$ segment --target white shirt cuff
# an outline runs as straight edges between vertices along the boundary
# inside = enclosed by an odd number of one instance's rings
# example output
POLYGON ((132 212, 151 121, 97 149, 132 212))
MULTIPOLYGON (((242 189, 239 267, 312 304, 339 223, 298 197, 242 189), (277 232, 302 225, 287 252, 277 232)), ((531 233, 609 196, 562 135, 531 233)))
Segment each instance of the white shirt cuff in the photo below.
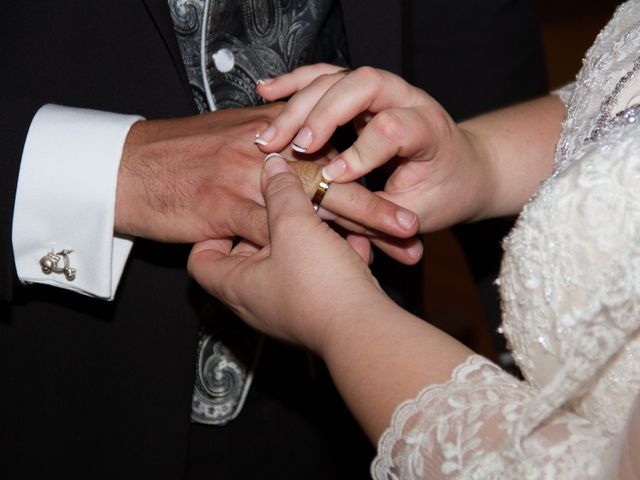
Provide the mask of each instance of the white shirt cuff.
POLYGON ((119 165, 125 140, 131 125, 143 117, 51 105, 45 105, 34 116, 25 142, 17 186, 12 233, 13 249, 17 273, 21 282, 47 284, 110 300, 113 298, 133 243, 132 239, 113 235, 116 189, 119 165), (72 250, 68 257, 70 266, 76 269, 76 277, 71 282, 61 273, 44 273, 38 261, 49 252, 57 253, 62 250, 72 250))

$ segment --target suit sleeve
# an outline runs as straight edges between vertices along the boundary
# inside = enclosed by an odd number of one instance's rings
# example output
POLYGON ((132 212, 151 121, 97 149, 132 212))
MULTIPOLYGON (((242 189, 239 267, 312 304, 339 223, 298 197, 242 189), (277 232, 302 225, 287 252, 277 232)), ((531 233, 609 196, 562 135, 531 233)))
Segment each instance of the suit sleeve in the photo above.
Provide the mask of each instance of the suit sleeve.
MULTIPOLYGON (((13 232, 15 203, 18 186, 25 144, 32 121, 41 107, 48 104, 66 105, 96 111, 140 114, 146 118, 173 118, 197 113, 188 85, 173 60, 173 56, 144 2, 127 2, 127 8, 113 8, 113 2, 91 2, 80 6, 73 2, 11 2, 4 5, 0 21, 0 41, 9 47, 0 50, 2 73, 0 81, 0 301, 9 302, 28 297, 33 289, 19 280, 14 258, 13 232)), ((92 295, 110 298, 114 287, 94 289, 81 283, 91 271, 80 257, 81 249, 67 238, 42 238, 29 256, 30 268, 39 268, 38 261, 55 243, 56 248, 74 250, 69 259, 77 270, 76 280, 64 285, 92 295)), ((71 168, 53 160, 53 149, 44 153, 46 185, 55 186, 53 194, 61 194, 63 189, 86 188, 84 177, 71 186, 70 178, 75 175, 76 167, 71 168)), ((52 146, 59 148, 65 136, 72 146, 78 139, 95 137, 81 133, 86 125, 82 123, 60 131, 52 146)), ((78 220, 67 230, 84 235, 97 224, 90 214, 80 218, 75 213, 70 217, 78 220)), ((77 158, 98 162, 104 152, 103 143, 95 143, 100 146, 96 159, 77 154, 77 158)), ((109 278, 115 280, 119 266, 113 263, 108 266, 113 269, 109 278)), ((48 206, 55 207, 54 201, 47 196, 48 206)), ((167 4, 155 2, 165 10, 167 4)), ((68 152, 61 151, 64 162, 68 152)), ((83 200, 80 204, 87 208, 87 202, 83 200)), ((38 229, 43 225, 37 220, 38 229)))
POLYGON ((12 300, 17 283, 11 239, 14 202, 21 156, 28 129, 32 119, 40 106, 28 99, 3 93, 0 102, 1 109, 0 118, 0 189, 0 300, 5 301, 12 300))

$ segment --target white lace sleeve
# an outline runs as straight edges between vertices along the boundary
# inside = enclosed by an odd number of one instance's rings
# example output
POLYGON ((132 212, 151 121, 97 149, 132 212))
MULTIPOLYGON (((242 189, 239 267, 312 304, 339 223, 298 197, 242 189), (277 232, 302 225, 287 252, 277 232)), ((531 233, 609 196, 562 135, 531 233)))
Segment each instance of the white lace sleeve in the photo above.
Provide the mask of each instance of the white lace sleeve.
POLYGON ((574 156, 570 166, 545 181, 535 198, 525 208, 506 242, 501 275, 501 293, 504 312, 503 327, 527 381, 518 381, 484 358, 473 355, 453 372, 450 382, 425 388, 418 397, 397 408, 390 428, 380 440, 379 455, 371 468, 375 479, 603 479, 630 478, 617 470, 623 446, 634 439, 628 416, 640 387, 640 126, 636 121, 610 129, 599 141, 586 144, 574 156))
POLYGON ((505 329, 518 361, 530 382, 518 381, 484 358, 473 356, 455 370, 449 383, 425 388, 417 398, 398 407, 389 430, 381 437, 378 456, 372 467, 373 478, 424 479, 617 479, 621 443, 620 438, 630 407, 640 389, 637 352, 640 335, 640 203, 640 126, 633 123, 613 131, 597 143, 588 144, 576 156, 571 167, 546 181, 534 199, 527 206, 505 244, 507 248, 501 274, 505 329))
POLYGON ((556 169, 523 210, 514 229, 504 241, 505 251, 500 278, 504 332, 526 381, 518 381, 481 356, 472 356, 456 368, 449 383, 426 387, 416 398, 398 406, 389 429, 381 438, 371 474, 378 479, 525 479, 530 480, 573 479, 626 480, 640 478, 640 215, 640 106, 637 91, 640 73, 640 0, 631 0, 623 3, 588 53, 576 82, 553 92, 568 104, 567 116, 556 154, 556 169))
POLYGON ((570 412, 559 410, 548 421, 525 438, 516 438, 516 427, 528 403, 535 400, 535 391, 526 384, 514 378, 483 357, 472 356, 455 370, 451 380, 445 384, 428 387, 421 392, 418 397, 399 406, 394 415, 391 426, 380 439, 378 456, 372 466, 372 476, 377 479, 498 479, 554 479, 591 478, 604 467, 597 462, 610 443, 598 427, 570 412))
POLYGON ((574 91, 575 87, 575 81, 565 85, 559 88, 552 91, 551 93, 559 97, 565 105, 567 105, 574 91))

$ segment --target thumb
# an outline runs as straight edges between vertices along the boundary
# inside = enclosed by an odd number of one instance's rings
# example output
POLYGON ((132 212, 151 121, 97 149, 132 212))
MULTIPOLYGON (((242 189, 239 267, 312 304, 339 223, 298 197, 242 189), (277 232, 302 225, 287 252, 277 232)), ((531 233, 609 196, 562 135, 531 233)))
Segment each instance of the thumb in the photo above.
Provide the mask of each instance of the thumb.
POLYGON ((220 298, 220 294, 222 286, 229 276, 238 259, 230 255, 232 244, 231 239, 213 239, 196 243, 193 247, 188 259, 187 269, 190 275, 209 293, 220 298))
POLYGON ((319 223, 319 218, 315 213, 308 197, 304 190, 300 178, 293 171, 285 159, 280 154, 269 154, 265 160, 262 176, 262 190, 267 208, 269 228, 272 243, 280 227, 289 221, 295 224, 301 229, 304 224, 308 222, 319 223))

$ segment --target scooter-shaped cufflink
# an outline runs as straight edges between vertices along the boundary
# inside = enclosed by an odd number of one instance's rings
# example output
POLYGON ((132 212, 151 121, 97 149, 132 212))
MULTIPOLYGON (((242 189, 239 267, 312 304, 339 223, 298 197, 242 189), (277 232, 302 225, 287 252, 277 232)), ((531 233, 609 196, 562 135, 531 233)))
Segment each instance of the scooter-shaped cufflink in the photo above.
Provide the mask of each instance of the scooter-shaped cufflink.
POLYGON ((76 276, 76 269, 70 267, 69 254, 73 252, 73 250, 62 250, 56 253, 50 252, 41 258, 39 262, 43 273, 47 274, 55 273, 59 274, 62 273, 68 281, 73 281, 76 276), (63 266, 58 265, 62 259, 63 261, 63 266))

